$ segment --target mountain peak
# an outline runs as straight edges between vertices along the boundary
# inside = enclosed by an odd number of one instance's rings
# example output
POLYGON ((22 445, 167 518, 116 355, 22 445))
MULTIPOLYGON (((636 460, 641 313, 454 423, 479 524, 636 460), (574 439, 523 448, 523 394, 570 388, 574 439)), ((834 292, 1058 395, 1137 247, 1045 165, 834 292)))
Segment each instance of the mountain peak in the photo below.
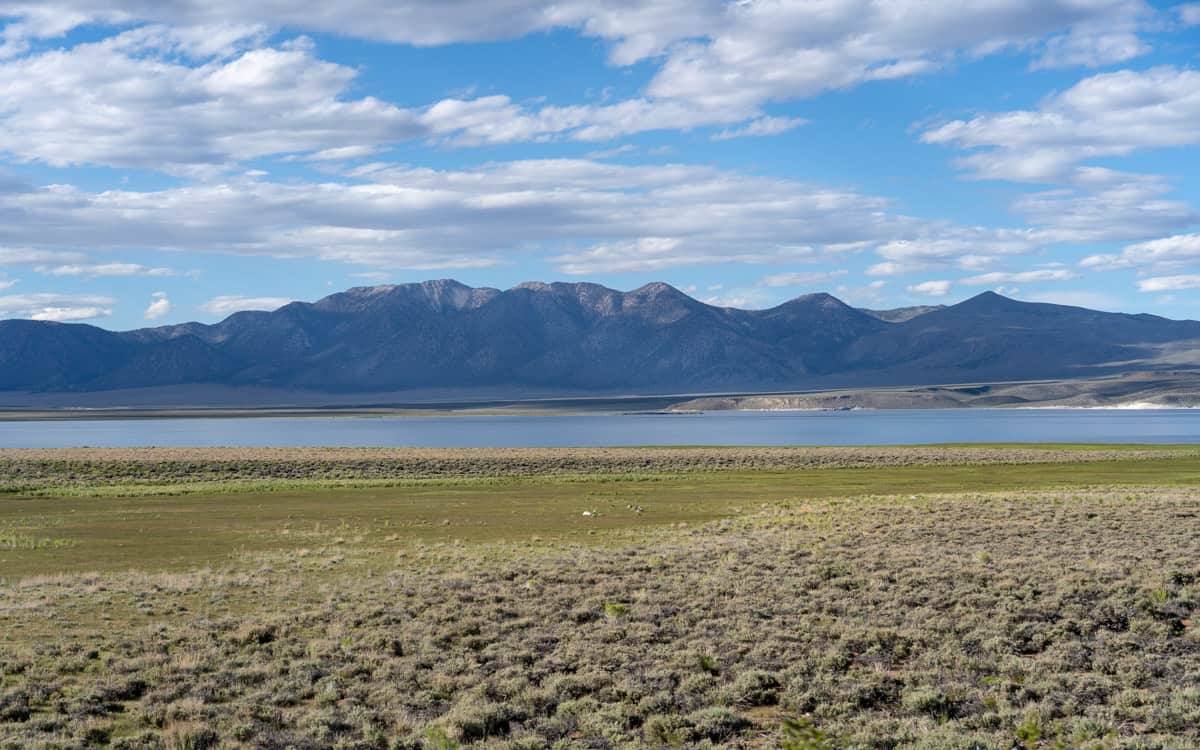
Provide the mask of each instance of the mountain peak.
POLYGON ((650 282, 634 290, 635 292, 654 293, 681 293, 669 284, 659 281, 654 282, 650 282))
POLYGON ((384 392, 458 388, 494 393, 539 389, 567 393, 774 389, 863 382, 886 384, 1022 380, 1179 366, 1178 352, 1195 352, 1200 323, 1090 311, 1080 308, 1016 301, 990 291, 897 325, 883 322, 826 293, 808 294, 768 310, 733 310, 705 304, 660 281, 624 293, 593 283, 526 283, 507 291, 470 287, 448 278, 426 282, 357 288, 311 303, 299 303, 271 312, 235 315, 214 326, 190 324, 118 333, 88 326, 21 321, 0 325, 0 390, 93 390, 205 385, 264 386, 302 390, 384 392))
POLYGON ((779 305, 775 309, 805 309, 829 311, 856 310, 836 297, 826 292, 818 292, 797 296, 779 305))
POLYGON ((994 312, 1017 309, 1030 304, 1004 296, 993 291, 985 291, 946 309, 972 310, 977 311, 994 312))
POLYGON ((511 290, 521 290, 544 291, 550 290, 552 288, 550 284, 540 281, 531 281, 533 280, 519 283, 512 287, 511 290))
POLYGON ((846 306, 844 302, 831 294, 824 292, 817 292, 801 295, 792 299, 793 302, 805 302, 811 304, 846 306))

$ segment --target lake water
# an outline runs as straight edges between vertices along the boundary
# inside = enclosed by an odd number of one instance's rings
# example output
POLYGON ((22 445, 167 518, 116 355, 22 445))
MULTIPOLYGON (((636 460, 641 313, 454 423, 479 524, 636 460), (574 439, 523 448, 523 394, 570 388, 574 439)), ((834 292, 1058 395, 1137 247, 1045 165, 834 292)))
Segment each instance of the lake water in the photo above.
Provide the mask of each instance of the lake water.
POLYGON ((268 446, 556 447, 577 446, 673 445, 870 445, 958 442, 1085 442, 1200 443, 1200 410, 936 410, 808 412, 724 412, 700 414, 676 414, 515 416, 276 418, 205 418, 0 422, 0 447, 268 446))

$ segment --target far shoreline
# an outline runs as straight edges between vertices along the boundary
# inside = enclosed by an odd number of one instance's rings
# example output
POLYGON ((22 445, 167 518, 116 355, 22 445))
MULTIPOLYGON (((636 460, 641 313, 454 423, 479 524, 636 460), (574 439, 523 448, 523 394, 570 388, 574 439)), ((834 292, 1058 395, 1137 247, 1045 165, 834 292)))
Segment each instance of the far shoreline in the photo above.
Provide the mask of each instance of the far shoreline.
POLYGON ((525 417, 550 416, 735 413, 952 410, 975 409, 1159 411, 1200 408, 1200 371, 1141 372, 1094 378, 762 391, 597 395, 575 394, 519 394, 506 397, 450 392, 370 394, 337 394, 241 391, 183 392, 94 392, 75 394, 1 394, 0 422, 76 421, 205 418, 402 418, 516 416, 525 417))

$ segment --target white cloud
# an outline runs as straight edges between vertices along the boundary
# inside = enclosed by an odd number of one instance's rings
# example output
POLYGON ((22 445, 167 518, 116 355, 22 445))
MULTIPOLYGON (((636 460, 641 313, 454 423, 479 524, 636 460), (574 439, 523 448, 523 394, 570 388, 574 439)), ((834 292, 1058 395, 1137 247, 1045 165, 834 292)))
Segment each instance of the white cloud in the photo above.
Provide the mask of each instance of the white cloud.
POLYGON ((1005 0, 964 13, 959 2, 932 0, 918 4, 830 0, 820 3, 587 0, 525 0, 381 3, 376 0, 350 0, 322 9, 270 1, 182 0, 175 2, 56 0, 48 2, 0 2, 0 15, 18 19, 4 28, 13 51, 0 67, 0 95, 5 102, 0 141, 16 157, 59 165, 87 163, 164 169, 180 173, 207 173, 253 157, 313 151, 314 160, 361 158, 381 145, 418 137, 463 146, 567 138, 592 142, 652 130, 726 126, 716 138, 775 134, 802 124, 802 119, 765 116, 764 105, 873 81, 930 73, 956 54, 982 55, 1050 40, 1042 58, 1060 65, 1124 59, 1142 49, 1134 33, 1145 5, 1139 0, 1005 0), (407 110, 371 97, 348 99, 355 70, 316 59, 303 39, 263 47, 273 30, 298 29, 421 45, 506 38, 568 27, 610 43, 610 61, 622 67, 652 58, 661 65, 642 95, 612 104, 526 107, 503 95, 447 99, 407 110), (107 39, 23 56, 23 39, 54 37, 87 22, 110 23, 127 29, 107 39))
POLYGON ((1181 20, 1184 24, 1189 26, 1200 25, 1200 3, 1193 2, 1180 5, 1175 8, 1181 20))
POLYGON ((1119 311, 1123 309, 1125 301, 1113 295, 1104 292, 1083 290, 1052 290, 1021 296, 1027 301, 1081 307, 1098 310, 1119 311))
POLYGON ((29 265, 51 263, 75 263, 85 261, 85 256, 81 253, 70 251, 47 250, 24 247, 0 247, 0 265, 29 265))
POLYGON ((1044 191, 1023 196, 1013 203, 1012 209, 1038 228, 1030 236, 1047 243, 1083 243, 1138 240, 1162 235, 1200 222, 1200 214, 1186 202, 1162 197, 1172 188, 1163 178, 1150 175, 1132 175, 1096 168, 1082 168, 1077 171, 1075 181, 1083 190, 1075 188, 1044 191))
POLYGON ((1043 269, 1020 272, 992 272, 961 279, 960 283, 973 286, 993 286, 998 284, 1015 283, 1035 283, 1070 280, 1078 278, 1078 274, 1064 268, 1054 268, 1052 269, 1043 269))
POLYGON ((105 296, 44 293, 0 296, 0 318, 24 318, 36 320, 66 322, 112 316, 112 307, 116 302, 113 298, 105 296))
POLYGON ((1185 274, 1178 275, 1148 278, 1138 281, 1138 289, 1142 292, 1164 292, 1200 289, 1200 274, 1185 274))
POLYGON ((1127 0, 1013 0, 989 3, 964 14, 961 5, 945 0, 928 0, 917 5, 836 0, 820 3, 727 3, 716 0, 650 0, 635 3, 619 0, 413 0, 404 3, 352 0, 321 6, 258 0, 175 0, 166 3, 135 0, 10 0, 0 4, 2 14, 21 19, 21 34, 44 38, 61 35, 75 26, 94 21, 125 24, 139 20, 211 29, 196 40, 207 40, 216 24, 299 28, 359 38, 423 46, 510 38, 557 28, 579 28, 584 34, 610 41, 612 62, 624 66, 659 54, 682 55, 674 47, 680 40, 704 40, 722 60, 738 60, 750 40, 758 43, 764 55, 790 49, 830 49, 862 64, 877 60, 890 64, 950 45, 983 53, 1066 29, 1125 24, 1146 6, 1127 0))
POLYGON ((152 294, 152 299, 148 306, 143 313, 144 318, 148 320, 157 320, 169 315, 173 307, 166 292, 156 292, 152 294))
POLYGON ((289 298, 269 297, 253 297, 232 295, 214 297, 198 306, 198 310, 215 316, 226 316, 236 312, 245 311, 270 311, 275 310, 293 301, 289 298))
POLYGON ((1146 6, 1122 0, 1085 0, 1081 2, 1016 0, 988 3, 964 13, 961 4, 939 0, 919 3, 866 3, 852 0, 817 3, 731 3, 711 22, 708 40, 696 43, 645 45, 650 49, 669 49, 663 66, 648 88, 651 96, 689 99, 712 104, 734 102, 744 104, 810 96, 824 90, 848 87, 864 81, 912 76, 936 68, 949 52, 962 49, 978 55, 1029 42, 1059 31, 1127 18, 1146 6))
POLYGON ((179 30, 141 26, 102 40, 0 62, 0 96, 6 104, 0 115, 0 144, 16 158, 62 166, 89 164, 158 169, 188 175, 210 175, 249 159, 283 153, 289 161, 328 161, 364 158, 379 151, 382 145, 414 139, 430 139, 443 144, 467 146, 565 138, 583 141, 598 141, 651 130, 675 130, 751 121, 735 135, 771 135, 801 124, 800 118, 759 117, 756 107, 710 106, 701 102, 639 97, 610 104, 527 107, 503 95, 437 101, 425 107, 401 108, 373 97, 347 99, 357 71, 315 58, 310 44, 301 39, 273 47, 235 48, 235 54, 194 60, 179 55, 179 30))
POLYGON ((886 303, 884 291, 888 282, 884 280, 876 280, 863 285, 840 285, 834 289, 834 294, 843 301, 852 305, 867 306, 878 306, 886 303))
POLYGON ((448 269, 496 266, 533 254, 549 257, 566 273, 669 268, 695 263, 821 261, 898 237, 953 232, 953 228, 891 213, 888 200, 846 190, 792 180, 746 175, 705 166, 679 165, 632 166, 581 160, 531 160, 489 164, 465 170, 442 170, 375 164, 352 170, 353 183, 276 183, 253 178, 143 192, 114 190, 94 194, 63 186, 0 195, 0 211, 11 219, 0 225, 0 244, 25 245, 36 242, 48 248, 90 246, 98 252, 153 249, 317 258, 385 268, 448 269))
POLYGON ((300 158, 292 157, 285 157, 283 161, 309 161, 313 162, 361 159, 380 153, 381 147, 372 145, 354 145, 324 149, 300 158))
POLYGON ((916 238, 889 241, 876 248, 876 253, 885 260, 868 268, 868 276, 898 276, 934 268, 954 268, 971 271, 983 269, 997 262, 1001 257, 1024 255, 1035 251, 1040 246, 1028 230, 991 229, 980 227, 958 227, 943 225, 934 225, 927 228, 916 238))
POLYGON ((0 122, 0 145, 18 159, 43 161, 52 165, 96 164, 160 169, 191 174, 198 167, 216 168, 231 162, 272 154, 331 148, 351 148, 421 136, 427 132, 415 114, 370 97, 348 100, 343 98, 356 73, 352 69, 315 59, 305 43, 245 50, 231 58, 213 58, 196 67, 179 60, 175 33, 156 27, 142 27, 96 42, 48 51, 0 64, 0 98, 5 102, 0 122))
POLYGON ((583 158, 591 160, 602 160, 637 151, 637 147, 631 144, 624 144, 610 149, 606 149, 587 153, 583 158))
POLYGON ((579 141, 601 141, 653 130, 688 130, 709 125, 721 125, 742 122, 757 115, 757 109, 727 105, 714 105, 677 99, 635 98, 603 105, 544 106, 536 109, 524 107, 503 94, 468 100, 445 99, 430 106, 417 114, 420 125, 428 129, 427 135, 442 143, 459 146, 470 146, 566 138, 579 141))
POLYGON ((0 290, 8 289, 16 285, 18 281, 14 279, 0 278, 0 290))
POLYGON ((92 264, 73 264, 58 266, 40 266, 35 269, 39 273, 55 276, 108 277, 141 276, 160 277, 177 275, 173 269, 158 267, 147 267, 139 264, 129 263, 96 263, 92 264))
POLYGON ((778 304, 779 300, 775 295, 766 293, 764 289, 758 288, 739 289, 728 290, 720 294, 713 295, 702 298, 702 302, 713 306, 740 309, 752 309, 757 310, 769 308, 778 304))
POLYGON ((777 135, 808 123, 808 119, 802 118, 772 117, 761 117, 739 128, 729 129, 724 130, 714 135, 712 140, 725 140, 746 137, 777 135))
POLYGON ((651 272, 680 267, 726 263, 771 264, 793 262, 798 259, 807 259, 810 255, 809 249, 778 245, 753 253, 739 252, 710 243, 700 237, 687 242, 678 238, 654 237, 642 237, 634 240, 598 244, 580 252, 563 254, 553 258, 563 272, 572 275, 625 272, 651 272))
POLYGON ((1063 92, 1047 98, 1038 109, 1005 112, 949 122, 924 132, 922 141, 951 144, 971 152, 956 161, 978 178, 1070 185, 1023 196, 1013 203, 1012 209, 1037 228, 1028 237, 1039 243, 1084 243, 1140 240, 1177 232, 1200 222, 1200 214, 1186 202, 1164 197, 1174 188, 1168 179, 1157 175, 1134 174, 1085 163, 1094 159, 1126 156, 1143 149, 1200 145, 1200 71, 1165 66, 1143 71, 1121 71, 1088 77, 1063 92))
POLYGON ((930 280, 905 287, 909 293, 935 297, 943 297, 948 294, 952 286, 952 282, 947 280, 930 280))
POLYGON ((847 275, 847 271, 843 269, 838 269, 831 271, 791 272, 770 275, 762 278, 756 284, 760 286, 771 287, 807 287, 828 282, 835 278, 847 275))
POLYGON ((45 247, 39 254, 87 245, 97 251, 169 250, 320 259, 388 269, 445 270, 494 267, 532 256, 548 259, 564 273, 646 272, 699 264, 741 263, 780 264, 839 262, 845 254, 875 248, 881 260, 868 273, 887 277, 940 267, 983 273, 1004 259, 1034 253, 1050 240, 1034 230, 996 229, 917 219, 892 212, 888 200, 846 189, 687 164, 626 165, 577 159, 551 159, 491 163, 467 169, 437 170, 382 163, 365 164, 344 172, 344 181, 279 183, 248 176, 221 183, 192 184, 155 191, 108 190, 97 194, 62 185, 0 194, 0 212, 10 219, 0 225, 0 245, 45 247))
POLYGON ((1120 254, 1099 254, 1086 257, 1081 261, 1080 266, 1097 270, 1108 270, 1126 268, 1161 271, 1172 270, 1200 264, 1200 234, 1181 234, 1126 246, 1120 254))
POLYGON ((1053 36, 1046 41, 1041 57, 1030 66, 1034 69, 1072 67, 1097 67, 1126 61, 1148 53, 1151 48, 1137 36, 1137 30, 1144 17, 1149 18, 1151 14, 1145 9, 1130 5, 1104 18, 1079 24, 1066 33, 1053 36))
POLYGON ((1200 143, 1200 71, 1164 66, 1144 71, 1121 71, 1088 77, 1063 92, 1047 99, 1038 110, 1023 110, 978 116, 969 120, 955 120, 926 131, 921 137, 925 142, 952 144, 969 149, 983 149, 960 159, 960 164, 982 178, 1035 182, 1070 182, 1074 177, 1074 167, 1082 161, 1102 157, 1126 155, 1138 149, 1188 146, 1200 143))

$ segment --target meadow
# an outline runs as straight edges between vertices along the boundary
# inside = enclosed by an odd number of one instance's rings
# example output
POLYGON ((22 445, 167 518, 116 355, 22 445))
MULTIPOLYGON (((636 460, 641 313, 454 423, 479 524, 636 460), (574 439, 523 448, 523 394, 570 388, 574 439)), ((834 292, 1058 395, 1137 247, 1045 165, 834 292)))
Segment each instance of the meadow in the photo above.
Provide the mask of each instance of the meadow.
POLYGON ((935 446, 880 449, 312 450, 2 451, 0 463, 0 747, 231 748, 795 748, 1179 749, 1200 747, 1200 482, 1200 448, 1126 446, 935 446))

